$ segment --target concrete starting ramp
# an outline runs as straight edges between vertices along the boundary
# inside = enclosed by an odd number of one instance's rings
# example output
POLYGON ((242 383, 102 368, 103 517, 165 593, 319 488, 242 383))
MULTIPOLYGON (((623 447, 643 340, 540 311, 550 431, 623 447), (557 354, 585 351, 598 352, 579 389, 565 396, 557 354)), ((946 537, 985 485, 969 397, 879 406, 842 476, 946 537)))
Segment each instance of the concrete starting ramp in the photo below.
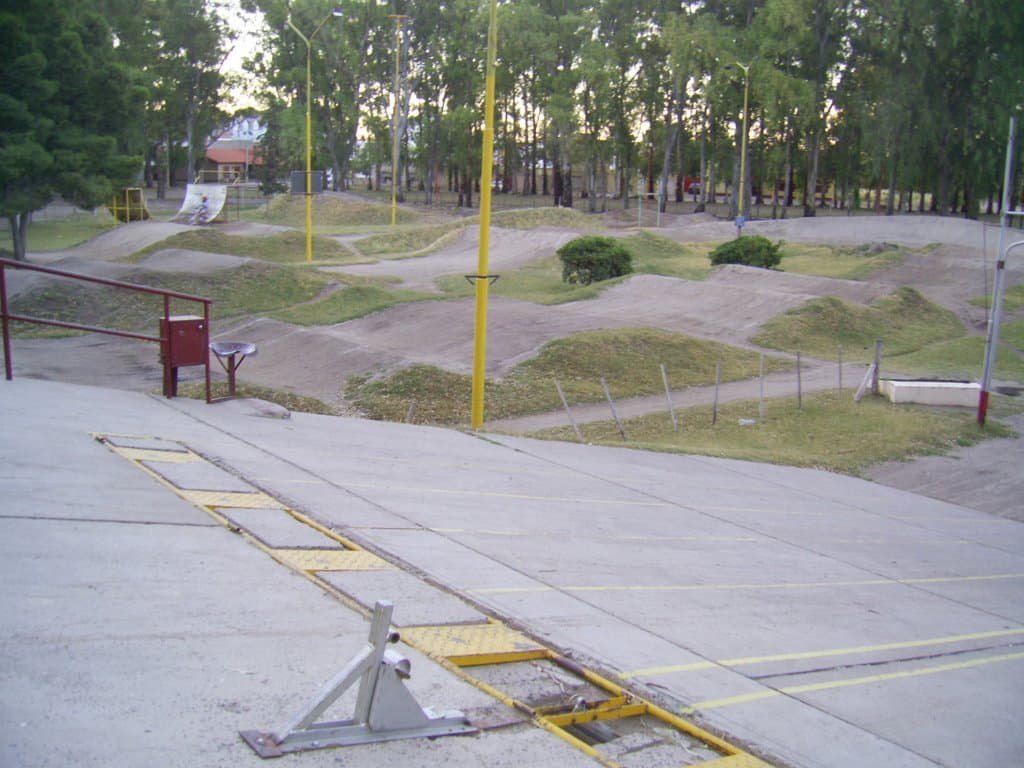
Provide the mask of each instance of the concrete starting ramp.
POLYGON ((226 200, 227 186, 222 184, 214 184, 196 183, 187 185, 186 192, 181 207, 173 220, 177 222, 189 222, 201 204, 203 197, 207 197, 207 201, 209 212, 207 222, 215 220, 220 214, 223 209, 226 200))
POLYGON ((480 733, 462 738, 397 739, 287 755, 280 764, 305 768, 431 766, 450 768, 653 768, 701 765, 707 768, 985 768, 1020 765, 1024 747, 1024 525, 968 508, 816 470, 299 413, 281 414, 259 401, 204 402, 19 378, 1 384, 0 513, 0 709, 2 766, 257 768, 266 764, 238 732, 279 722, 276 747, 310 746, 336 727, 342 737, 403 729, 390 718, 432 720, 416 702, 456 708, 480 733), (412 665, 365 666, 360 648, 380 652, 386 623, 399 635, 387 645, 412 665), (394 612, 367 644, 367 617, 379 602, 393 600, 394 612), (356 670, 385 681, 386 690, 355 684, 356 670), (346 721, 333 721, 334 694, 346 721))

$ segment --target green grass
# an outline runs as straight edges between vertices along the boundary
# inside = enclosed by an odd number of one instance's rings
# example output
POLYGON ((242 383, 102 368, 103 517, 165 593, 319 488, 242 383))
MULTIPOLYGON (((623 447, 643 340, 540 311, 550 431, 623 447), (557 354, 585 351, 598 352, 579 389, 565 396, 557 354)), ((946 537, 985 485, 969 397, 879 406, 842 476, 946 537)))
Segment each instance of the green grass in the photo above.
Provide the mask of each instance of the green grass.
MULTIPOLYGON (((431 253, 455 241, 467 227, 480 224, 480 216, 476 215, 438 223, 401 227, 373 234, 356 241, 353 246, 362 254, 379 258, 404 258, 431 253)), ((598 228, 600 223, 572 209, 556 208, 536 208, 493 212, 491 225, 508 229, 532 229, 543 227, 573 228, 584 230, 598 228)))
MULTIPOLYGON (((760 361, 759 353, 659 330, 635 328, 587 332, 552 341, 543 347, 537 356, 520 364, 502 379, 488 381, 485 386, 486 419, 496 419, 560 409, 561 403, 554 383, 557 379, 570 403, 598 402, 606 399, 600 379, 605 378, 614 399, 663 393, 660 365, 665 363, 671 387, 676 388, 713 384, 716 361, 721 361, 723 382, 757 375, 760 361)), ((415 402, 417 423, 462 424, 468 421, 471 376, 442 371, 433 366, 418 365, 398 371, 384 378, 350 380, 346 395, 370 418, 401 421, 415 402)), ((789 362, 768 357, 765 371, 781 370, 789 366, 789 362)))
MULTIPOLYGON (((213 228, 204 228, 177 233, 159 242, 146 247, 124 260, 130 263, 137 263, 152 253, 168 249, 190 250, 252 258, 282 264, 301 264, 306 262, 306 243, 304 231, 289 231, 263 236, 240 236, 224 234, 213 228)), ((313 236, 313 252, 315 261, 342 264, 358 263, 364 260, 332 239, 313 236)))
MULTIPOLYGON (((104 211, 95 215, 83 213, 77 213, 61 219, 36 219, 30 223, 27 234, 27 249, 31 252, 43 252, 68 249, 80 244, 116 226, 115 219, 104 211)), ((6 257, 13 257, 13 241, 10 233, 10 229, 5 219, 5 225, 0 232, 0 253, 6 257)))
POLYGON ((825 359, 834 359, 838 347, 843 346, 845 360, 866 362, 873 358, 875 340, 883 340, 887 356, 893 356, 912 352, 939 341, 946 341, 964 336, 966 330, 954 314, 925 299, 921 294, 910 288, 902 288, 867 307, 848 303, 834 297, 814 299, 769 321, 751 340, 762 346, 825 359))
POLYGON ((406 226, 358 239, 353 245, 362 254, 379 258, 404 258, 426 254, 435 251, 452 242, 462 233, 466 225, 462 220, 438 225, 410 227, 406 226))
MULTIPOLYGON (((568 284, 561 280, 561 264, 557 257, 553 256, 537 260, 511 271, 503 272, 498 280, 493 283, 490 289, 490 295, 516 299, 544 305, 552 305, 594 298, 607 288, 620 282, 625 278, 618 278, 588 285, 568 284)), ((462 275, 449 275, 437 279, 436 283, 449 298, 463 298, 473 296, 476 288, 462 275)))
POLYGON ((692 280, 704 280, 710 273, 711 269, 708 257, 711 249, 709 244, 701 243, 683 244, 650 232, 644 231, 638 234, 620 240, 633 257, 634 272, 661 275, 692 280))
MULTIPOLYGON (((868 398, 856 405, 850 392, 804 395, 802 409, 798 409, 795 398, 768 401, 765 419, 760 421, 758 401, 732 402, 720 406, 716 424, 712 425, 712 407, 699 407, 677 412, 680 430, 674 431, 668 412, 628 420, 623 424, 629 441, 624 443, 613 421, 580 426, 586 443, 620 445, 655 451, 692 454, 823 469, 858 475, 874 464, 914 456, 945 453, 957 447, 971 445, 985 438, 1011 436, 1012 430, 992 420, 984 429, 977 426, 973 412, 966 409, 934 409, 912 406, 895 406, 880 398, 868 398), (739 420, 757 420, 754 424, 742 425, 739 420)), ((532 436, 560 440, 576 440, 572 429, 568 427, 540 432, 532 436)))
MULTIPOLYGON (((1007 288, 1004 292, 1003 301, 1003 308, 1007 311, 1012 311, 1024 308, 1024 282, 1007 288)), ((991 305, 991 296, 984 295, 973 298, 970 303, 976 306, 989 309, 991 305)))
POLYGON ((872 274, 901 262, 906 251, 898 246, 887 244, 864 245, 853 248, 847 248, 797 243, 785 243, 782 250, 783 258, 780 268, 786 272, 840 279, 861 280, 872 274))
MULTIPOLYGON (((562 266, 558 256, 553 253, 550 257, 536 260, 513 271, 503 273, 490 289, 493 295, 546 305, 551 305, 594 298, 603 291, 626 280, 628 276, 585 285, 565 283, 562 279, 562 266)), ((644 232, 619 240, 631 253, 635 273, 662 275, 694 280, 704 279, 710 272, 705 244, 684 245, 655 234, 644 232)), ((436 283, 449 297, 468 297, 474 294, 475 289, 461 274, 440 278, 436 283)))
MULTIPOLYGON (((600 221, 593 217, 576 209, 552 207, 523 208, 493 212, 491 221, 494 226, 512 229, 533 229, 543 227, 550 227, 586 231, 603 228, 600 221)), ((479 224, 479 215, 467 220, 479 224)))
MULTIPOLYGON (((205 297, 213 300, 212 315, 214 320, 270 311, 309 301, 317 296, 329 281, 326 277, 316 272, 256 262, 250 262, 239 267, 198 275, 173 274, 138 270, 127 282, 205 297)), ((156 332, 158 318, 163 315, 163 302, 160 297, 85 283, 56 280, 16 297, 11 304, 12 311, 31 316, 96 326, 109 329, 156 332)), ((18 337, 53 336, 55 332, 44 327, 17 323, 14 327, 18 337)), ((197 303, 173 300, 172 314, 200 314, 203 308, 197 303)))
MULTIPOLYGON (((238 383, 236 387, 236 396, 242 398, 254 398, 277 404, 291 411, 324 415, 339 415, 339 409, 326 404, 318 399, 285 391, 248 384, 238 383)), ((206 400, 205 382, 188 382, 179 385, 178 396, 206 400)), ((227 382, 213 382, 211 388, 213 398, 226 397, 228 392, 227 382)))
POLYGON ((281 321, 305 326, 328 325, 340 323, 386 309, 397 304, 410 302, 441 299, 435 294, 429 294, 407 290, 390 288, 384 285, 363 281, 333 292, 321 299, 271 312, 272 317, 281 321))
MULTIPOLYGON (((983 374, 986 341, 984 337, 963 337, 928 345, 916 351, 901 355, 883 357, 882 375, 913 376, 927 378, 943 378, 957 380, 979 380, 983 374)), ((1003 343, 997 354, 995 378, 1024 383, 1024 355, 1003 343)))
POLYGON ((1003 342, 1023 352, 1024 352, 1024 320, 1019 320, 1009 323, 1003 323, 1000 328, 1000 335, 1003 342))

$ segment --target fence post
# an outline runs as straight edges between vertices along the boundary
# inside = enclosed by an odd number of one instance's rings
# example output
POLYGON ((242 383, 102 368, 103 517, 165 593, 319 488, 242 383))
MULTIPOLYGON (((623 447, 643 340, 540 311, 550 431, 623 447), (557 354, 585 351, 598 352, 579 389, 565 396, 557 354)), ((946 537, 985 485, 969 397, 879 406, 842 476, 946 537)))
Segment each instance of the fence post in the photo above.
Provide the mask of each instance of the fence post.
POLYGON ((802 409, 802 386, 801 357, 801 353, 797 351, 797 383, 798 409, 802 409))
POLYGON ((618 415, 608 386, 606 381, 602 376, 601 382, 613 416, 618 428, 620 434, 623 440, 628 440, 627 436, 621 421, 618 415))
POLYGON ((883 351, 883 342, 880 340, 876 340, 875 346, 873 371, 871 387, 873 395, 879 395, 879 390, 880 368, 883 351))
POLYGON ((761 352, 760 357, 759 388, 760 401, 759 412, 760 419, 763 421, 765 417, 765 377, 764 356, 761 352))
POLYGON ((565 410, 566 414, 579 442, 583 442, 583 438, 579 428, 573 418, 563 391, 557 379, 555 379, 555 386, 565 410))
POLYGON ((668 406, 674 430, 678 432, 678 422, 671 397, 671 393, 666 369, 665 365, 661 363, 660 368, 662 377, 668 406))
POLYGON ((715 385, 713 407, 713 412, 712 425, 717 424, 719 394, 721 371, 721 360, 716 361, 715 378, 715 385))

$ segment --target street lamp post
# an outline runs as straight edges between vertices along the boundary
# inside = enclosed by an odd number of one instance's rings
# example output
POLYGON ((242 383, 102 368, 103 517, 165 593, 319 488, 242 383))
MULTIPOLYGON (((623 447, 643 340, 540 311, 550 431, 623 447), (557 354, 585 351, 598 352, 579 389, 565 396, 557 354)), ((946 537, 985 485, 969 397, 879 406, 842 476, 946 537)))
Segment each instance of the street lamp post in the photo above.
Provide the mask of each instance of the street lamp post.
POLYGON ((400 65, 403 27, 408 16, 395 14, 390 16, 395 21, 395 63, 393 88, 395 101, 393 113, 392 138, 392 189, 391 212, 391 225, 395 226, 397 222, 397 205, 399 174, 400 150, 400 135, 399 127, 401 112, 400 101, 401 97, 401 70, 400 65))
POLYGON ((471 427, 478 430, 484 424, 484 395, 486 375, 486 357, 487 319, 490 282, 497 277, 489 275, 489 245, 493 164, 494 110, 495 98, 497 34, 497 0, 490 0, 484 110, 484 127, 482 149, 480 215, 480 236, 477 275, 472 276, 475 280, 475 320, 473 373, 471 395, 471 427))
POLYGON ((737 62, 737 66, 744 71, 744 94, 740 158, 740 175, 738 193, 738 202, 736 222, 737 232, 737 237, 742 236, 742 229, 745 223, 746 183, 746 168, 748 121, 749 73, 750 66, 737 62))
POLYGON ((311 107, 311 69, 312 41, 326 22, 333 17, 339 17, 343 14, 339 9, 335 9, 322 20, 308 37, 296 27, 289 13, 286 23, 286 27, 291 29, 300 37, 307 47, 306 88, 306 165, 305 176, 306 222, 305 227, 306 237, 306 260, 311 262, 313 257, 312 238, 312 130, 311 107))

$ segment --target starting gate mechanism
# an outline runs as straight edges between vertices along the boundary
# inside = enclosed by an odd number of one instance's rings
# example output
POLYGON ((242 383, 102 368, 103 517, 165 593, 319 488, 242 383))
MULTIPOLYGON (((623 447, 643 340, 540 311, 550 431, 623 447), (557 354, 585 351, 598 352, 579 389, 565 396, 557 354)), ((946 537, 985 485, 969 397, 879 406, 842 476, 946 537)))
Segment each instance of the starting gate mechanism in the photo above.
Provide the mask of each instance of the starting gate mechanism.
POLYGON ((372 743, 399 739, 471 734, 476 732, 462 712, 452 711, 437 715, 419 706, 402 681, 410 677, 410 661, 385 645, 399 641, 399 633, 390 631, 393 603, 379 600, 375 606, 367 644, 351 661, 321 688, 312 700, 283 727, 275 732, 241 731, 240 735, 259 756, 269 758, 304 750, 372 743), (329 707, 355 683, 359 684, 353 719, 331 722, 315 722, 329 707))

